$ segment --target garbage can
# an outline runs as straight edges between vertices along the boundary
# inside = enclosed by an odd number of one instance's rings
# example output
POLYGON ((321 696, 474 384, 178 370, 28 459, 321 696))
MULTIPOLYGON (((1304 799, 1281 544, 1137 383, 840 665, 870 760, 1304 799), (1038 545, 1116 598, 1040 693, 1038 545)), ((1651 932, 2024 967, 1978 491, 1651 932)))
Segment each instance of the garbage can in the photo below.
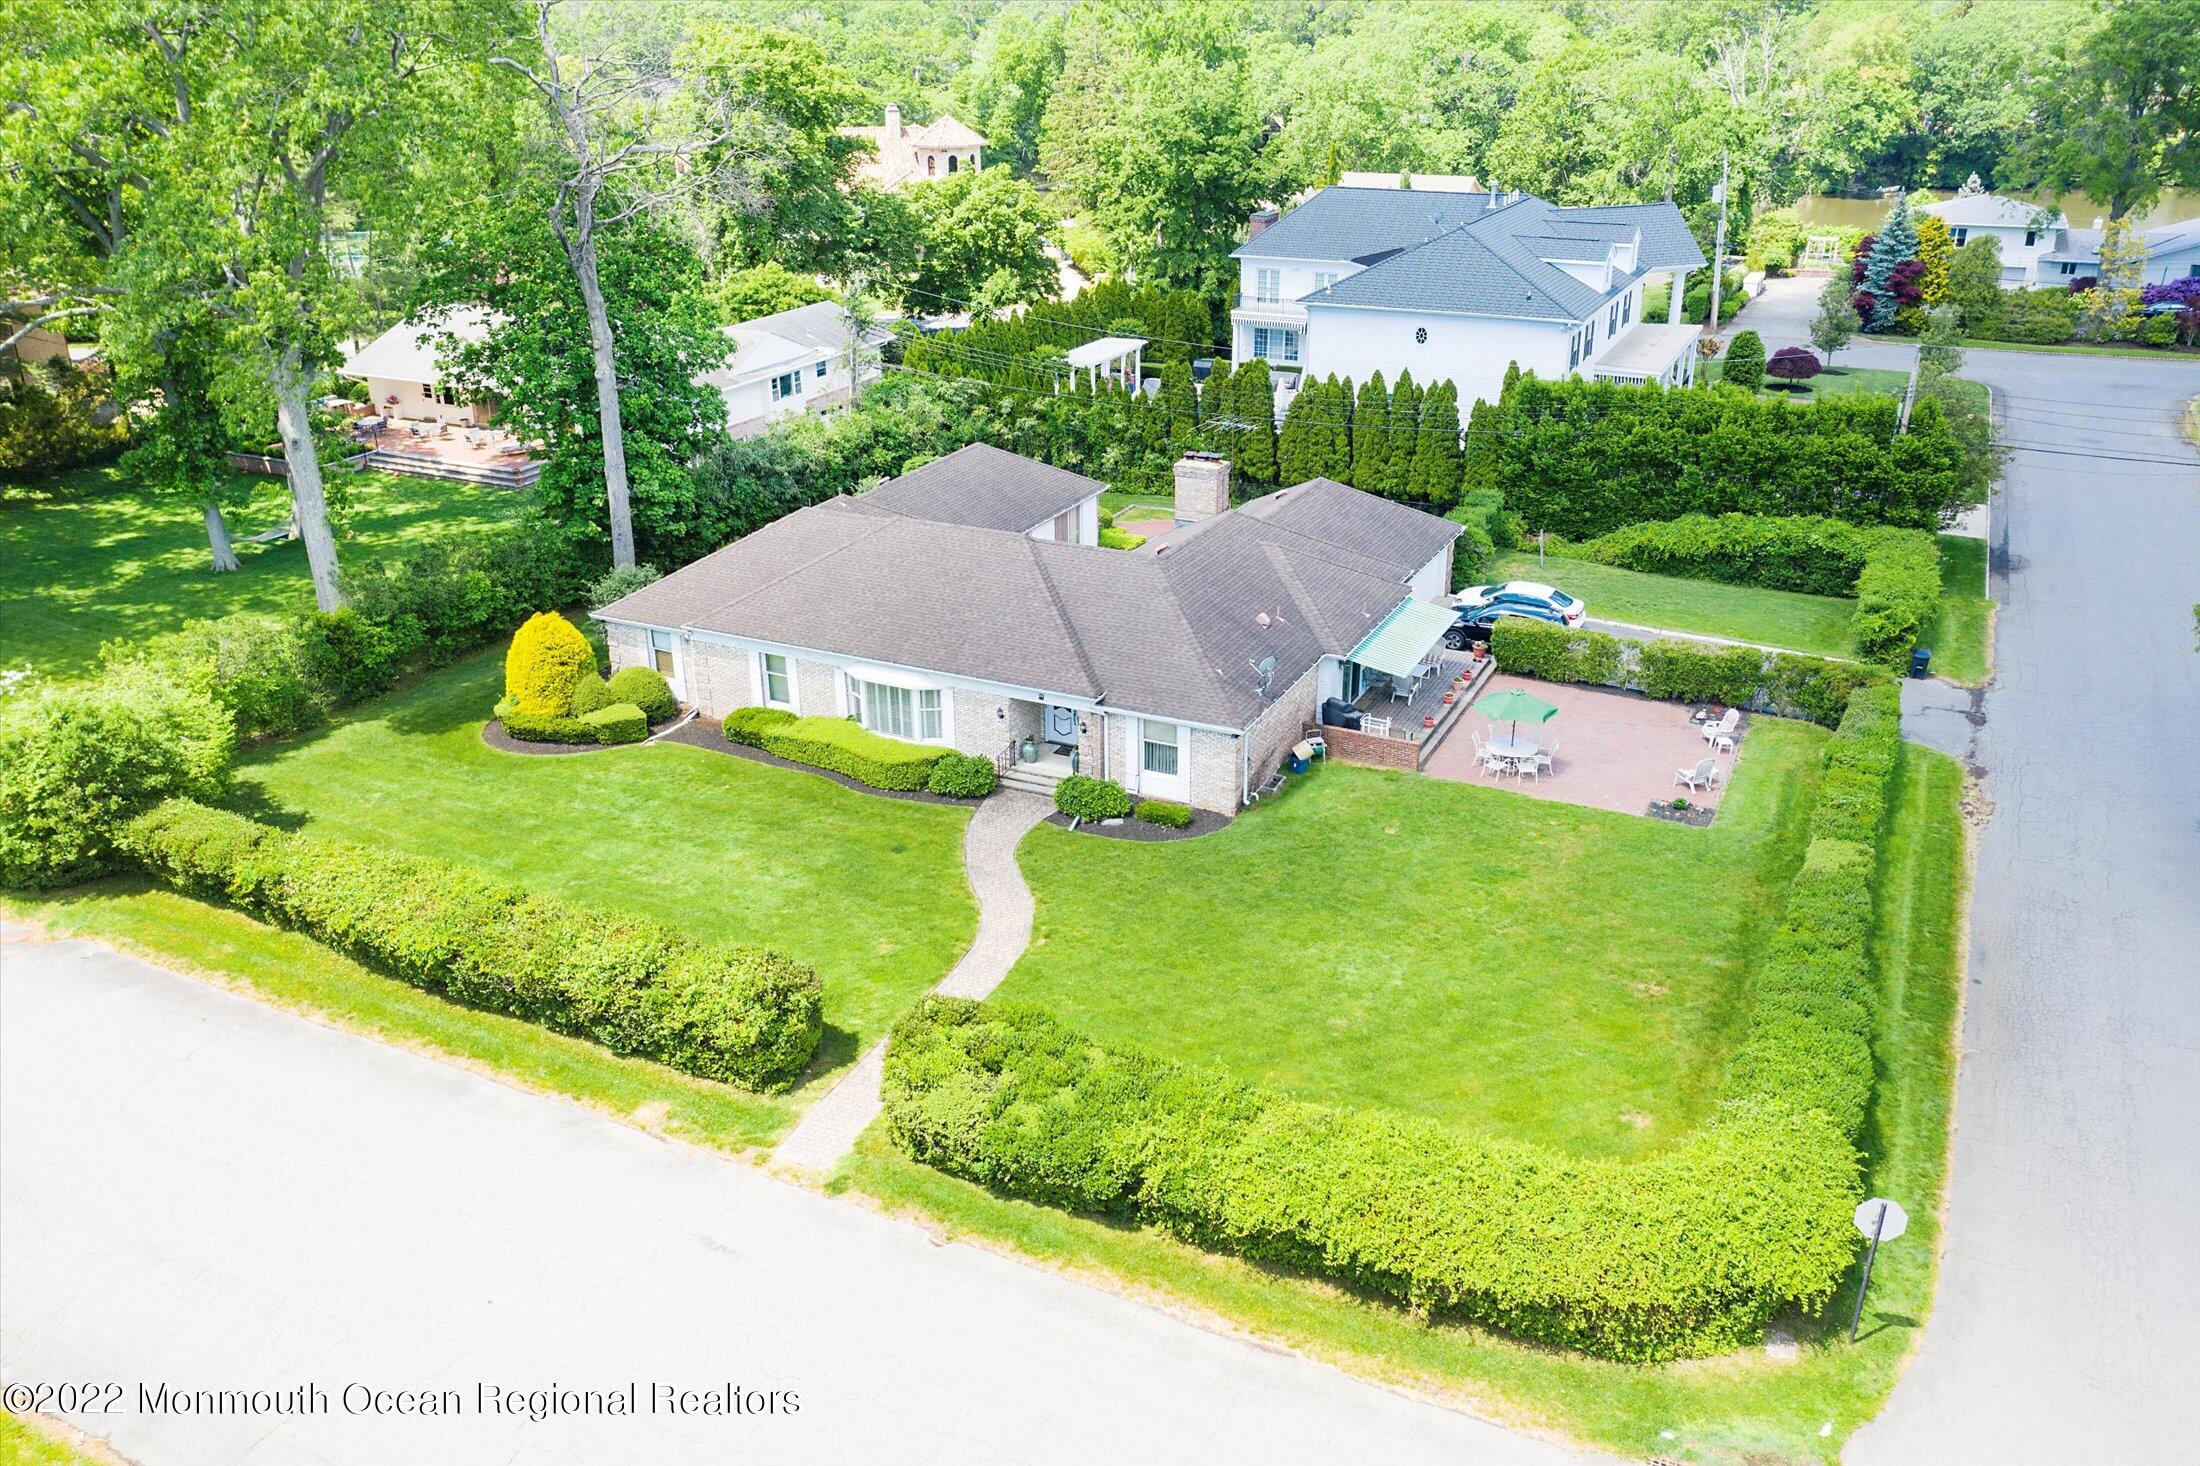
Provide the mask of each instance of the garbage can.
POLYGON ((1932 653, 1930 649, 1920 646, 1913 649, 1910 660, 1909 675, 1913 678, 1927 678, 1930 674, 1929 670, 1932 653))

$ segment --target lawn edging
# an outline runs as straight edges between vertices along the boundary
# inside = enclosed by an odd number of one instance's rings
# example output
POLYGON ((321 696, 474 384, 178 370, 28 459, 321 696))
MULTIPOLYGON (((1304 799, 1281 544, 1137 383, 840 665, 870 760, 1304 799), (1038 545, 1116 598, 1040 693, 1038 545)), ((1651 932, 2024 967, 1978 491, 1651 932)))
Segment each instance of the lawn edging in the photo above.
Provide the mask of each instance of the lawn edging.
POLYGON ((1013 1195, 1086 1213, 1124 1217, 1260 1263, 1325 1277, 1431 1316, 1472 1320, 1534 1341, 1637 1364, 1719 1353, 1752 1344, 1779 1312, 1823 1307, 1856 1254, 1848 1214, 1860 1194, 1857 1140, 1873 1083, 1874 984, 1866 950, 1873 910, 1869 880, 1900 740, 1895 689, 1882 682, 1854 690, 1827 753, 1828 779, 1840 797, 1814 815, 1810 844, 1755 982, 1749 1021, 1716 1119, 1673 1149, 1642 1161, 1584 1161, 1543 1147, 1479 1137, 1418 1117, 1303 1102, 1236 1079, 1084 1039, 1038 1008, 930 999, 896 1025, 886 1058, 884 1093, 889 1134, 913 1160, 1013 1195))

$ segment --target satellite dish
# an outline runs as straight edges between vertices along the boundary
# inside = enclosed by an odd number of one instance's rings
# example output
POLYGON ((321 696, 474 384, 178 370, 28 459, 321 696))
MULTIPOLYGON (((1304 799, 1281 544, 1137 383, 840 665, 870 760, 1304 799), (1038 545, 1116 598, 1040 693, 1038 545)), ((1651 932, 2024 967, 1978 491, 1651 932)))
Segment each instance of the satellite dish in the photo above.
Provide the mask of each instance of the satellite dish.
POLYGON ((1253 665, 1259 680, 1259 692, 1264 696, 1269 692, 1276 666, 1276 656, 1270 655, 1253 665))

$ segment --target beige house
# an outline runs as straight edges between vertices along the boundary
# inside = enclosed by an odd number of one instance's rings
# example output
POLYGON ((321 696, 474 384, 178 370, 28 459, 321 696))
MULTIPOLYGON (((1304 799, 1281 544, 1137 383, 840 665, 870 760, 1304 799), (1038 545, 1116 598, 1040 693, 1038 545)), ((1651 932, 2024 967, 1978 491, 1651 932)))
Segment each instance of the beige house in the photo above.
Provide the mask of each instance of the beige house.
POLYGON ((463 345, 484 340, 500 319, 485 307, 460 306, 403 321, 353 351, 337 369, 340 375, 365 381, 373 408, 382 416, 480 426, 490 421, 491 404, 469 398, 446 382, 437 356, 446 335, 463 345))
POLYGON ((896 190, 910 183, 981 168, 983 137, 948 113, 922 126, 905 126, 899 105, 886 105, 884 125, 842 128, 842 134, 869 142, 873 155, 858 165, 858 180, 896 190))
POLYGON ((1354 695, 1375 671, 1428 659, 1455 616, 1445 605, 1456 524, 1327 480, 1313 480, 1230 509, 1226 461, 1194 454, 1177 466, 1177 529, 1158 550, 1126 552, 1097 547, 1099 482, 985 445, 971 445, 862 494, 806 507, 594 613, 606 628, 613 666, 657 665, 683 699, 713 718, 750 705, 854 720, 883 735, 994 759, 1009 786, 1046 791, 1072 770, 1115 780, 1133 793, 1226 813, 1241 807, 1315 719, 1323 698, 1354 695))

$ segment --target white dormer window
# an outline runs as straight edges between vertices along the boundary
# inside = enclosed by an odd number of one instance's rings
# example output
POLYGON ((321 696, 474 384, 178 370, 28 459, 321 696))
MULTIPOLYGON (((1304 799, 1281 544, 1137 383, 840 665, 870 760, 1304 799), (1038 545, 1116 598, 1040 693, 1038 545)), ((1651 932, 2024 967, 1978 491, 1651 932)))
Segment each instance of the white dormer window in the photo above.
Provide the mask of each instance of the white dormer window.
POLYGON ((1334 286, 1340 278, 1340 272, 1332 271, 1318 271, 1313 274, 1314 288, 1317 292, 1334 286))
POLYGON ((1254 270, 1254 297, 1257 304, 1270 304, 1279 303, 1281 299, 1281 269, 1261 267, 1254 270))

